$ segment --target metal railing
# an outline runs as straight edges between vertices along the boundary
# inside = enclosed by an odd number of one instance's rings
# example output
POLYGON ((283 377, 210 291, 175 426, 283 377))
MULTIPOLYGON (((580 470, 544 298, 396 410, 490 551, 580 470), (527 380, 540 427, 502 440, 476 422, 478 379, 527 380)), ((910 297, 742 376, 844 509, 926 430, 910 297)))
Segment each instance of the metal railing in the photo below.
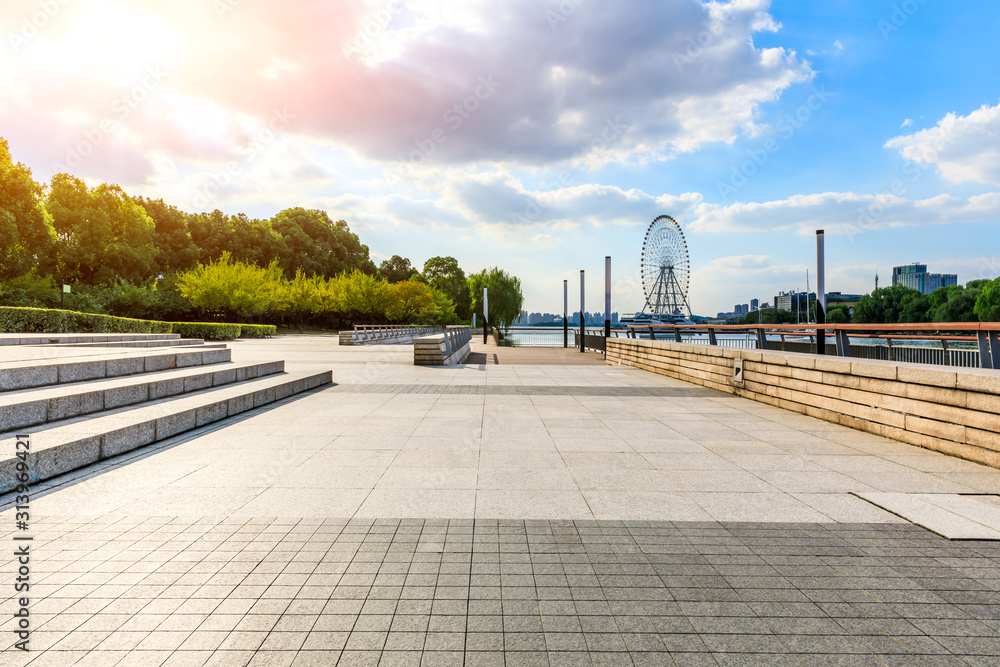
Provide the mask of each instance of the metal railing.
POLYGON ((920 323, 896 325, 878 324, 764 325, 689 325, 676 324, 629 325, 628 336, 677 342, 763 349, 780 349, 788 351, 831 352, 837 356, 991 369, 1000 369, 1000 322, 980 323, 920 323), (802 350, 787 350, 788 343, 804 346, 802 350), (825 341, 832 334, 833 348, 825 341), (818 340, 823 340, 822 349, 817 348, 818 340), (899 345, 900 341, 920 344, 899 345))
POLYGON ((470 343, 471 339, 471 329, 467 326, 446 326, 443 334, 445 347, 444 354, 446 358, 457 352, 470 343))
POLYGON ((445 365, 463 363, 468 356, 472 333, 468 326, 446 326, 443 332, 414 339, 414 365, 445 365))
POLYGON ((387 344, 411 342, 413 338, 442 332, 442 327, 406 325, 354 325, 350 343, 355 345, 376 344, 387 344))

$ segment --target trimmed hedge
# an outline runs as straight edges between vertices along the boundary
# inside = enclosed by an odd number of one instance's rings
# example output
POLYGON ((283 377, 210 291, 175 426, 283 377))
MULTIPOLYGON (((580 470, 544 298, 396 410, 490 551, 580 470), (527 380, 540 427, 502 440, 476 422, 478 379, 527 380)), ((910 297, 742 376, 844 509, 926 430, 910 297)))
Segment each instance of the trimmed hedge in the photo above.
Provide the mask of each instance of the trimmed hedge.
POLYGON ((182 338, 198 338, 208 340, 220 340, 233 339, 239 337, 241 332, 241 324, 215 323, 201 323, 175 322, 170 324, 172 324, 173 332, 180 334, 182 338))
POLYGON ((168 322, 127 318, 65 310, 18 307, 0 307, 0 333, 177 333, 186 338, 199 338, 207 340, 222 340, 238 338, 262 338, 276 335, 276 325, 262 325, 218 323, 168 322))
POLYGON ((261 338, 270 337, 276 335, 277 327, 274 325, 266 325, 244 324, 241 327, 240 338, 261 338))
POLYGON ((171 323, 128 318, 56 309, 47 309, 16 307, 0 307, 0 332, 13 333, 68 333, 81 332, 104 333, 171 333, 171 323))

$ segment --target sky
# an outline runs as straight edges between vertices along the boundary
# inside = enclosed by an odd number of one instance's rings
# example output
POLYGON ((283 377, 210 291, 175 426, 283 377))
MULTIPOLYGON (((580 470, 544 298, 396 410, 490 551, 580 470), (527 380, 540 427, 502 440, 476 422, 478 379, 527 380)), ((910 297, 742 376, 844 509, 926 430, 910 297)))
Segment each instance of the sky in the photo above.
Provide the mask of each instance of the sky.
POLYGON ((713 315, 755 298, 771 302, 776 292, 815 286, 815 230, 826 229, 826 290, 860 294, 890 283, 892 266, 920 261, 932 272, 958 273, 959 281, 1000 276, 1000 39, 1000 4, 992 0, 728 0, 473 0, 317 1, 211 0, 6 0, 0 19, 0 135, 40 182, 65 170, 91 183, 115 182, 132 194, 160 198, 188 212, 220 210, 265 218, 294 205, 324 210, 356 231, 376 262, 399 253, 420 268, 430 256, 454 256, 468 273, 496 265, 520 277, 529 312, 562 312, 562 280, 570 280, 570 310, 579 309, 579 270, 586 270, 587 311, 603 310, 604 256, 612 256, 613 310, 632 313, 645 305, 638 269, 643 238, 654 217, 670 214, 682 227, 690 257, 689 301, 694 314, 713 315))

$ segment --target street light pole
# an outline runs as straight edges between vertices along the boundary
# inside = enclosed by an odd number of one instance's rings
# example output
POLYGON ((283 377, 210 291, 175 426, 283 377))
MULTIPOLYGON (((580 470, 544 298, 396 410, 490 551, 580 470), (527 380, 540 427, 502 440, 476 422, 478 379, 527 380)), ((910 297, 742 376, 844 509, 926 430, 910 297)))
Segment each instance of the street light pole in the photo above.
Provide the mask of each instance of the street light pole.
POLYGON ((484 345, 487 344, 487 337, 489 325, 488 324, 488 300, 487 287, 483 287, 483 300, 484 322, 484 334, 483 341, 484 345))
MULTIPOLYGON (((824 230, 817 230, 817 288, 816 311, 816 322, 818 326, 826 323, 825 267, 825 238, 824 230)), ((817 345, 816 354, 826 354, 825 333, 825 329, 817 328, 817 345)))
POLYGON ((585 353, 585 274, 584 270, 580 270, 580 296, 581 300, 580 313, 580 352, 585 353))
POLYGON ((610 337, 611 325, 611 257, 606 255, 605 262, 605 320, 604 324, 605 346, 605 354, 607 354, 607 342, 610 337))
POLYGON ((568 348, 568 280, 564 280, 564 348, 568 348))

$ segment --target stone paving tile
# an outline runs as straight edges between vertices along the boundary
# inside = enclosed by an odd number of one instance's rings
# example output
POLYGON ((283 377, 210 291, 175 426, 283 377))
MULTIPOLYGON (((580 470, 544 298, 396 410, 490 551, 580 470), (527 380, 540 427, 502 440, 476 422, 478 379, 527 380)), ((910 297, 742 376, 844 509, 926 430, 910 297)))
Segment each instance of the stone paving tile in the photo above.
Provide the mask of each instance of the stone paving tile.
POLYGON ((1000 654, 1000 543, 949 541, 911 524, 873 524, 451 519, 277 519, 226 517, 66 517, 36 518, 33 548, 46 559, 38 574, 32 652, 3 651, 0 665, 469 664, 680 664, 795 664, 998 664, 1000 654), (98 574, 136 573, 129 583, 116 588, 98 574))

